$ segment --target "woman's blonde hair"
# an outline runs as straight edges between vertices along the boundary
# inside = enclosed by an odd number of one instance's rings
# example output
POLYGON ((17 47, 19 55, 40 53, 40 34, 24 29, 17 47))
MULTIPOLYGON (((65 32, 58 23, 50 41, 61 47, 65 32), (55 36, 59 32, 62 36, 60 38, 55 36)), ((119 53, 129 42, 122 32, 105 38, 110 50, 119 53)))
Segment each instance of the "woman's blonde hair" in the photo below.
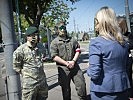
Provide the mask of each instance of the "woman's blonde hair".
POLYGON ((114 10, 108 7, 102 7, 96 14, 94 21, 95 19, 95 31, 98 32, 99 35, 105 37, 105 38, 118 41, 121 45, 122 44, 124 43, 124 39, 120 31, 120 28, 119 28, 115 12, 114 11, 114 10))

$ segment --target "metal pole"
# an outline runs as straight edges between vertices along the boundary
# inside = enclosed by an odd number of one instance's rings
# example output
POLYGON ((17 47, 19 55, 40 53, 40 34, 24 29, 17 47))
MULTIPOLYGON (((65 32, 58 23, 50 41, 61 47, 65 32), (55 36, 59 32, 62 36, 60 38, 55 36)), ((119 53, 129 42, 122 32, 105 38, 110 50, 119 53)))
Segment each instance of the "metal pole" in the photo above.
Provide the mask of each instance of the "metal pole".
MULTIPOLYGON (((76 28, 75 19, 74 17, 74 19, 74 31, 77 38, 76 28)), ((77 39, 78 41, 78 38, 77 39)))
POLYGON ((20 25, 20 19, 19 6, 18 0, 14 0, 16 1, 16 13, 17 21, 18 33, 18 37, 20 45, 22 44, 22 37, 20 25))
POLYGON ((16 43, 15 39, 16 40, 14 29, 13 14, 12 8, 12 4, 11 0, 0 0, 0 22, 2 31, 3 41, 5 46, 4 51, 5 61, 6 73, 7 83, 8 95, 9 99, 7 100, 21 100, 21 89, 20 78, 19 74, 18 74, 13 70, 12 61, 12 57, 14 49, 17 47, 16 43))
POLYGON ((79 39, 79 34, 78 23, 77 26, 77 42, 79 39))
POLYGON ((130 23, 130 19, 129 15, 130 13, 129 9, 128 0, 125 0, 125 11, 127 24, 128 28, 128 32, 131 32, 130 23))
POLYGON ((48 56, 51 60, 50 48, 51 38, 49 28, 47 26, 47 33, 48 45, 48 56))

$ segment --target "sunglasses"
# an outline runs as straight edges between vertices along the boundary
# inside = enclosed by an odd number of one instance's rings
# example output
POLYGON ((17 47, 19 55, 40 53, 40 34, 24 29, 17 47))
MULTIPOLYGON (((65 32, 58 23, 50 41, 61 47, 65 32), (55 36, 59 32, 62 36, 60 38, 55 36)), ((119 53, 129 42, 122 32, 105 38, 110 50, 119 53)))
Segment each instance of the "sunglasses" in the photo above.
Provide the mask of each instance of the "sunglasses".
POLYGON ((66 27, 63 25, 59 27, 59 30, 66 30, 66 27))

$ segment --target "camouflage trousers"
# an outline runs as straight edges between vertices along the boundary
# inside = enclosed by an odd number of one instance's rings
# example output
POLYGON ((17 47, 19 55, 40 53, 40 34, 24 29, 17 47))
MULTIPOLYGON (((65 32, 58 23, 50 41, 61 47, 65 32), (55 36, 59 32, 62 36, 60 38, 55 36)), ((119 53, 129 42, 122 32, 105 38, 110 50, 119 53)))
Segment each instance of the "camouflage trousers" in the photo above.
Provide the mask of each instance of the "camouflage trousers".
POLYGON ((46 100, 48 96, 48 86, 46 80, 40 83, 35 85, 30 83, 32 83, 32 81, 30 81, 26 83, 23 84, 22 96, 22 100, 46 100))

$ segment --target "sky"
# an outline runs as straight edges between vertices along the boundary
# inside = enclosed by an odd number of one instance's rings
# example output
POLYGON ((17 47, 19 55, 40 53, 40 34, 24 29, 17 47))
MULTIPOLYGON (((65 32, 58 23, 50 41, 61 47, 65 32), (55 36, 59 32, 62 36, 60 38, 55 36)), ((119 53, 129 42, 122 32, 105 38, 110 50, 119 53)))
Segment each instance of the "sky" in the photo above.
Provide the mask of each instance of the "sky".
MULTIPOLYGON (((125 13, 125 0, 79 0, 81 1, 77 2, 74 4, 73 5, 69 2, 66 3, 71 7, 75 7, 78 8, 70 13, 70 17, 68 21, 70 23, 67 25, 67 29, 69 32, 76 31, 86 31, 93 30, 94 28, 94 22, 93 20, 96 13, 101 7, 106 6, 110 7, 115 11, 116 15, 124 15, 125 13), (74 26, 74 22, 75 24, 75 29, 74 26)), ((128 0, 129 6, 130 13, 131 12, 133 12, 133 0, 128 0)))

